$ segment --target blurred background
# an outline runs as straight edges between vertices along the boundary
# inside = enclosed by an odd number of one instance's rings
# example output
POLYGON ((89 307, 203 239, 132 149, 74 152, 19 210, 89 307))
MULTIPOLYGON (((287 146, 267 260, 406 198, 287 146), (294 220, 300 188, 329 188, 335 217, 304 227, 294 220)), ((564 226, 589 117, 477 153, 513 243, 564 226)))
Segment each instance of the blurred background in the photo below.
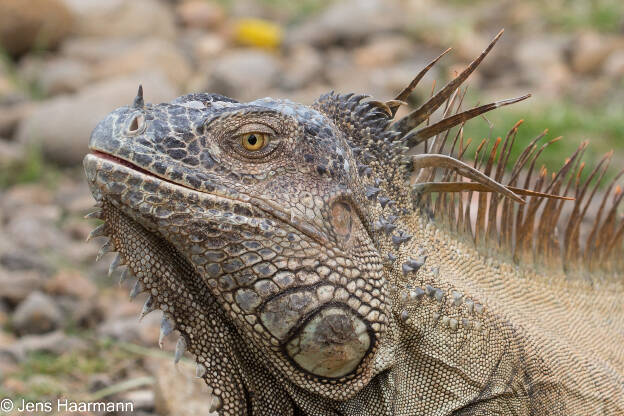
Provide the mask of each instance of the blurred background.
POLYGON ((501 28, 506 29, 503 38, 470 80, 464 107, 532 92, 534 98, 470 122, 463 134, 476 140, 503 135, 520 118, 525 120, 517 138, 517 149, 547 127, 550 137, 565 136, 543 156, 549 170, 555 169, 585 138, 591 142, 586 158, 592 163, 611 148, 616 151, 612 170, 624 166, 624 5, 621 0, 480 1, 458 0, 300 0, 214 0, 0 0, 0 396, 30 401, 53 400, 60 397, 75 400, 133 401, 134 415, 205 414, 211 398, 202 383, 193 379, 189 363, 173 366, 172 352, 175 339, 166 341, 163 351, 157 348, 159 312, 138 320, 143 299, 128 301, 129 282, 118 285, 119 276, 107 277, 109 258, 94 263, 100 242, 83 242, 95 223, 81 219, 93 203, 83 178, 81 164, 91 131, 99 119, 116 107, 131 104, 139 83, 143 83, 146 102, 168 101, 183 93, 206 90, 245 100, 266 96, 282 97, 308 104, 327 90, 368 93, 380 100, 392 99, 426 63, 450 46, 454 50, 429 72, 409 103, 416 106, 430 95, 435 79, 439 88, 479 54, 501 28))

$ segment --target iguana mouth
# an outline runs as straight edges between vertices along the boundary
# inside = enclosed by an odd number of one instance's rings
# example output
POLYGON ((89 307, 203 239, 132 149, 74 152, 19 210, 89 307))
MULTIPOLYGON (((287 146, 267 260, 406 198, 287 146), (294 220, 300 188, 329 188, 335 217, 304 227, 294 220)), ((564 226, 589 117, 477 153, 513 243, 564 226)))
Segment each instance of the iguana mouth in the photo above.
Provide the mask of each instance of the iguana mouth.
MULTIPOLYGON (((90 153, 98 157, 112 161, 138 171, 150 176, 159 177, 153 173, 130 162, 108 153, 96 150, 92 150, 90 153)), ((160 178, 165 180, 165 178, 160 178)))
POLYGON ((262 211, 268 216, 288 224, 292 226, 321 244, 327 244, 329 240, 326 234, 308 222, 286 211, 278 205, 264 199, 238 193, 240 200, 231 195, 224 195, 221 193, 200 191, 184 184, 178 181, 174 181, 161 175, 155 173, 139 166, 130 161, 100 150, 92 149, 86 159, 90 156, 105 160, 132 170, 142 175, 147 176, 174 186, 180 187, 201 195, 208 195, 212 198, 228 200, 236 204, 240 204, 251 207, 252 206, 262 211))
POLYGON ((177 183, 163 176, 160 176, 129 161, 108 153, 97 150, 91 150, 90 154, 102 159, 108 160, 131 169, 139 172, 145 175, 150 176, 169 183, 175 185, 184 187, 193 191, 197 191, 183 184, 177 183))

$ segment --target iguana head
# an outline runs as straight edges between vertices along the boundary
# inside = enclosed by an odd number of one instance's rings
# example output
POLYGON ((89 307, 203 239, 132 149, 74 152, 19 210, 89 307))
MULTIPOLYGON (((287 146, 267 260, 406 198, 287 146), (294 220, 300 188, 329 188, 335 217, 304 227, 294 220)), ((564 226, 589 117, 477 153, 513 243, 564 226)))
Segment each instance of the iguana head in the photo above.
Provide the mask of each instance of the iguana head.
MULTIPOLYGON (((197 279, 204 284, 243 337, 281 372, 296 385, 313 390, 325 384, 336 386, 330 396, 346 397, 371 378, 373 358, 388 324, 389 304, 380 255, 372 241, 369 218, 362 213, 368 189, 362 182, 352 148, 331 119, 316 109, 282 100, 264 99, 244 104, 212 94, 191 94, 166 104, 144 105, 140 95, 133 106, 118 108, 97 125, 90 140, 91 153, 83 161, 94 197, 104 203, 104 210, 115 210, 139 224, 143 230, 166 242, 193 267, 197 279)), ((108 235, 116 235, 117 245, 129 245, 121 231, 109 223, 108 235)), ((134 275, 154 273, 139 262, 130 267, 134 275)))
MULTIPOLYGON (((394 100, 379 102, 357 95, 324 94, 311 106, 267 98, 243 104, 216 94, 190 94, 165 104, 145 105, 141 89, 133 105, 112 111, 94 130, 84 164, 90 188, 100 208, 92 215, 106 222, 91 234, 111 237, 102 250, 119 252, 110 269, 122 263, 139 280, 132 293, 149 292, 143 314, 157 308, 165 313, 161 330, 165 336, 174 327, 182 334, 175 357, 187 347, 195 356, 199 373, 212 388, 226 414, 247 411, 250 384, 267 391, 265 399, 278 401, 285 390, 292 396, 304 391, 325 399, 345 400, 359 393, 375 375, 393 366, 393 333, 410 318, 406 305, 424 295, 423 288, 410 286, 409 274, 437 275, 440 265, 426 264, 427 256, 435 247, 409 243, 416 223, 428 233, 432 212, 441 218, 434 228, 447 224, 453 231, 466 231, 477 243, 485 233, 516 261, 541 252, 551 263, 559 252, 565 268, 579 258, 578 226, 588 207, 581 205, 589 183, 604 164, 604 158, 585 183, 576 180, 576 200, 561 248, 554 233, 564 204, 556 197, 566 180, 565 194, 576 174, 574 169, 584 145, 564 165, 546 186, 547 175, 543 169, 533 191, 515 187, 522 167, 535 164, 538 136, 516 160, 507 187, 500 184, 519 123, 509 132, 495 167, 499 138, 492 147, 488 160, 482 144, 477 148, 475 165, 485 165, 485 174, 460 161, 466 151, 460 129, 449 152, 445 150, 449 129, 487 111, 528 97, 501 101, 466 110, 454 109, 461 85, 491 49, 500 34, 473 63, 418 108, 396 122, 394 115, 438 56, 394 100), (472 228, 469 202, 445 198, 446 193, 461 191, 496 192, 508 198, 478 198, 476 226, 472 228), (446 101, 442 120, 421 127, 446 101), (422 155, 407 151, 431 138, 433 142, 422 155), (512 200, 523 202, 518 195, 532 198, 515 216, 512 200), (436 181, 436 169, 447 171, 442 182, 436 181), (538 209, 543 213, 539 227, 533 227, 538 209), (429 192, 441 192, 437 200, 428 199, 429 192), (419 172, 412 185, 409 180, 413 171, 419 172), (278 390, 267 389, 272 382, 281 386, 278 390), (470 178, 472 182, 456 181, 458 176, 470 178), (503 216, 497 231, 497 213, 503 216), (246 375, 249 367, 261 369, 246 375)), ((614 204, 601 222, 599 213, 583 256, 598 252, 606 260, 623 239, 622 226, 599 241, 595 237, 599 231, 610 230, 617 224, 616 209, 624 194, 616 187, 614 204)), ((443 302, 443 292, 427 284, 428 295, 443 302)), ((459 321, 447 319, 447 325, 457 328, 459 321)), ((524 188, 531 183, 529 172, 524 188)))

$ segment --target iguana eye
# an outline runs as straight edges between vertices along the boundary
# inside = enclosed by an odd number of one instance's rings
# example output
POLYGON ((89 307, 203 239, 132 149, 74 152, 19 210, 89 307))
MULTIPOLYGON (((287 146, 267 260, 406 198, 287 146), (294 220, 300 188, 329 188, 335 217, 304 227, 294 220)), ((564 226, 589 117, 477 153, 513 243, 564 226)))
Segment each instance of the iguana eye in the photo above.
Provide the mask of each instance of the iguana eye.
POLYGON ((252 132, 241 135, 241 141, 242 145, 246 150, 251 151, 257 151, 262 149, 268 144, 269 140, 269 135, 264 133, 256 132, 252 132))

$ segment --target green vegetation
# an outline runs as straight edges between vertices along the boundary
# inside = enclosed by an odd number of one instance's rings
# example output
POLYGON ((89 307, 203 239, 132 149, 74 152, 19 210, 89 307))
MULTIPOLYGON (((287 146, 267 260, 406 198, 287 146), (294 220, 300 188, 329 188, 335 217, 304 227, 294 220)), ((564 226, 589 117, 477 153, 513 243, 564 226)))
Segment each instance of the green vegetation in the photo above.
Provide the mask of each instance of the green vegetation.
POLYGON ((46 162, 40 147, 32 146, 27 148, 24 158, 15 162, 0 165, 0 189, 5 189, 11 186, 22 183, 42 182, 53 186, 59 175, 58 169, 46 162))
MULTIPOLYGON (((518 131, 512 154, 513 161, 531 140, 547 128, 548 132, 541 144, 558 136, 564 136, 562 140, 548 147, 541 155, 540 160, 549 171, 560 169, 566 157, 572 154, 583 140, 588 140, 590 144, 585 154, 585 159, 591 167, 609 150, 621 147, 619 141, 624 135, 624 120, 622 116, 624 108, 586 108, 564 102, 553 102, 546 105, 502 108, 486 114, 487 120, 480 118, 468 122, 464 129, 464 138, 473 138, 473 143, 478 143, 484 138, 490 137, 494 139, 500 136, 504 138, 511 127, 520 119, 525 120, 518 131), (492 129, 487 121, 493 125, 492 129)), ((611 165, 611 174, 622 167, 615 160, 611 165)), ((466 155, 472 157, 473 151, 466 155)))
MULTIPOLYGON (((0 46, 0 74, 3 70, 7 74, 10 81, 14 85, 27 96, 34 100, 42 100, 45 96, 40 85, 35 82, 27 82, 21 77, 16 63, 2 46, 0 46)), ((31 53, 33 56, 37 54, 40 55, 45 53, 45 49, 34 49, 31 53)))
MULTIPOLYGON (((547 1, 539 0, 525 0, 526 5, 535 9, 535 16, 543 19, 553 29, 557 29, 565 31, 576 31, 586 29, 591 29, 603 32, 618 32, 623 23, 624 9, 624 3, 620 0, 551 0, 547 1)), ((446 0, 452 7, 473 7, 477 4, 492 5, 486 0, 446 0)))
MULTIPOLYGON (((268 20, 284 20, 288 23, 295 23, 299 22, 312 15, 320 12, 337 0, 302 0, 298 1, 280 0, 256 0, 257 3, 269 10, 269 14, 278 18, 268 20)), ((226 8, 231 9, 234 5, 235 0, 216 0, 226 8)))
POLYGON ((557 0, 545 2, 534 0, 538 4, 541 9, 542 13, 548 22, 565 30, 570 31, 589 28, 604 32, 613 32, 618 31, 619 27, 623 24, 622 20, 624 15, 624 3, 620 0, 557 0))
POLYGON ((72 383, 83 379, 89 375, 100 372, 105 372, 109 367, 108 361, 93 350, 86 353, 74 352, 59 356, 45 352, 38 352, 29 354, 25 361, 20 365, 18 371, 7 376, 22 383, 25 387, 24 392, 8 392, 0 388, 0 394, 17 399, 23 399, 27 401, 39 401, 43 398, 52 398, 67 394, 75 395, 76 391, 70 391, 72 383))
POLYGON ((58 355, 47 352, 37 352, 28 354, 25 360, 19 364, 14 371, 10 371, 3 375, 5 381, 10 380, 0 387, 0 397, 8 397, 14 400, 38 401, 64 397, 77 399, 88 397, 99 393, 98 398, 105 397, 106 389, 100 392, 92 393, 87 391, 89 378, 96 374, 107 374, 115 376, 116 372, 124 373, 125 369, 136 367, 136 361, 148 356, 162 357, 171 355, 156 349, 152 349, 107 339, 94 339, 89 333, 75 334, 89 344, 87 348, 58 355), (23 387, 19 389, 15 389, 16 384, 23 387))

